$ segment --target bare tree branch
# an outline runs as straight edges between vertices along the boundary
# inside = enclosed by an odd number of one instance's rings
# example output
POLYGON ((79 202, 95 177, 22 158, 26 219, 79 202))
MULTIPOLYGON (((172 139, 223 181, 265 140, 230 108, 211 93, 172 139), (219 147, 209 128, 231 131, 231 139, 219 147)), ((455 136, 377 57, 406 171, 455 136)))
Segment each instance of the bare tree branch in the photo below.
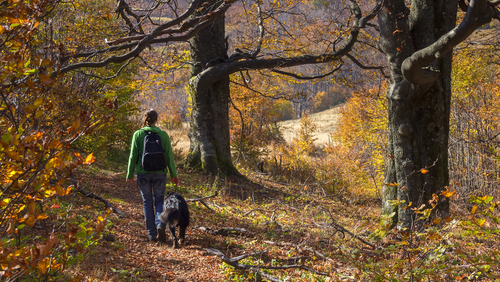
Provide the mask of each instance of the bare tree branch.
POLYGON ((339 70, 340 70, 343 65, 342 61, 338 66, 331 71, 325 74, 313 76, 303 76, 292 73, 279 70, 275 69, 271 69, 271 71, 277 73, 293 77, 297 79, 304 80, 309 80, 323 78, 328 76, 331 75, 339 70))
POLYGON ((355 0, 350 0, 350 9, 355 19, 349 36, 344 46, 340 49, 332 53, 317 55, 308 55, 286 58, 256 59, 257 58, 240 61, 224 62, 208 68, 203 71, 191 79, 191 85, 195 86, 197 90, 202 91, 209 88, 212 83, 221 79, 232 73, 244 70, 255 69, 253 70, 268 69, 272 69, 297 66, 302 65, 324 63, 338 60, 350 52, 353 46, 357 41, 360 29, 365 27, 368 21, 374 18, 382 6, 383 0, 379 0, 371 11, 363 17, 359 6, 355 0))
POLYGON ((132 60, 136 58, 134 57, 132 58, 130 58, 126 63, 122 65, 118 71, 113 75, 104 77, 88 73, 82 72, 81 73, 87 76, 89 76, 95 78, 104 80, 108 80, 116 78, 125 68, 125 67, 129 65, 132 60))
POLYGON ((389 76, 385 74, 384 69, 387 67, 385 66, 366 66, 364 65, 360 62, 353 56, 349 54, 347 54, 346 57, 348 58, 359 67, 362 69, 369 70, 371 69, 380 71, 383 77, 388 78, 389 78, 389 76))
POLYGON ((494 9, 488 5, 486 0, 471 0, 467 9, 467 13, 463 21, 456 27, 444 35, 434 43, 427 47, 415 52, 403 62, 401 68, 404 76, 410 83, 418 85, 431 85, 437 78, 439 74, 425 67, 435 60, 440 58, 453 49, 457 45, 463 41, 479 27, 489 22, 495 14, 494 9))
POLYGON ((54 72, 53 76, 83 68, 98 68, 106 66, 112 63, 121 63, 139 55, 144 49, 153 44, 180 41, 186 41, 191 38, 202 29, 208 26, 218 17, 224 14, 226 11, 236 0, 223 1, 220 6, 206 15, 200 16, 189 20, 188 18, 195 13, 200 0, 193 0, 190 4, 186 11, 177 18, 159 26, 147 35, 135 36, 108 42, 107 43, 111 45, 117 44, 125 42, 131 42, 120 45, 107 48, 93 52, 81 53, 69 55, 61 59, 62 64, 70 58, 88 58, 96 55, 132 49, 124 54, 118 55, 110 56, 103 60, 92 62, 82 62, 71 64, 61 68, 58 72, 54 72), (162 35, 180 33, 185 32, 184 34, 176 36, 161 37, 162 35), (180 26, 179 28, 167 30, 174 26, 180 26))
POLYGON ((257 7, 259 32, 259 36, 257 42, 257 46, 253 53, 252 51, 251 57, 254 58, 260 53, 263 41, 264 33, 264 28, 263 24, 264 22, 261 9, 260 2, 261 1, 257 0, 256 3, 257 3, 257 7))

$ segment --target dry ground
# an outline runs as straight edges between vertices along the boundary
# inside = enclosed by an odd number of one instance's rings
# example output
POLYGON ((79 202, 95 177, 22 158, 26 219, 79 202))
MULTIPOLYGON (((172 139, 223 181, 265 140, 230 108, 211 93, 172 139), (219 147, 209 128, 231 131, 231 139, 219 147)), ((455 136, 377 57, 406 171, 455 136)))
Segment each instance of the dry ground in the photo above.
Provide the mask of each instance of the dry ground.
MULTIPOLYGON (((350 224, 353 213, 358 225, 351 230, 356 233, 365 232, 369 228, 376 227, 378 207, 368 207, 350 206, 333 200, 314 197, 311 190, 303 187, 293 187, 273 182, 259 175, 247 174, 249 180, 215 180, 193 171, 179 171, 181 183, 177 190, 187 198, 195 198, 212 194, 216 189, 220 189, 220 196, 205 201, 211 210, 198 203, 189 203, 192 221, 186 236, 186 245, 180 249, 172 249, 170 246, 147 242, 147 235, 144 224, 141 196, 136 185, 126 183, 124 173, 102 170, 79 173, 79 181, 89 190, 108 199, 117 208, 128 216, 119 218, 115 213, 109 216, 109 224, 104 233, 115 234, 116 242, 109 242, 101 239, 101 244, 76 267, 70 270, 72 275, 85 277, 94 281, 230 281, 239 272, 221 268, 223 264, 219 258, 206 252, 206 248, 215 248, 232 257, 251 252, 262 251, 267 252, 260 257, 260 263, 268 264, 274 261, 278 266, 297 263, 328 273, 325 278, 335 274, 343 263, 331 259, 323 260, 307 249, 311 248, 325 253, 340 243, 359 244, 358 240, 348 237, 341 239, 340 234, 334 235, 329 228, 320 228, 313 226, 328 220, 320 210, 324 208, 336 215, 335 220, 341 224, 350 224), (197 227, 208 227, 215 230, 225 227, 245 228, 249 233, 228 236, 214 235, 201 231, 197 227), (294 248, 294 244, 302 247, 301 253, 294 248), (281 246, 264 242, 272 241, 281 246)), ((272 272, 274 276, 289 277, 294 281, 304 281, 303 275, 310 276, 310 272, 296 269, 272 272)), ((103 212, 103 204, 77 195, 80 206, 91 205, 97 214, 103 212)), ((346 275, 354 271, 345 267, 342 272, 346 275)), ((172 241, 167 233, 168 243, 172 241)), ((241 277, 240 281, 249 281, 241 277)), ((166 189, 173 190, 173 186, 166 189)))

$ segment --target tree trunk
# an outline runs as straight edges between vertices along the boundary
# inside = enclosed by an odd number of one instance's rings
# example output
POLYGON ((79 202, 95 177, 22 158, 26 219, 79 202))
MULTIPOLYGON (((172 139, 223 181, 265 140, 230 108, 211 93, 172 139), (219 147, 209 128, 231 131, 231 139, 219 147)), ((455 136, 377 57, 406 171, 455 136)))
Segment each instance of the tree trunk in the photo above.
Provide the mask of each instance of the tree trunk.
MULTIPOLYGON (((383 214, 396 214, 386 224, 397 224, 399 228, 412 227, 415 218, 411 208, 419 207, 423 204, 429 205, 429 201, 449 184, 448 165, 448 144, 451 90, 451 51, 424 67, 424 75, 410 82, 404 73, 403 62, 418 50, 428 47, 455 26, 457 1, 453 0, 414 0, 411 6, 411 11, 405 6, 404 1, 386 1, 385 6, 379 14, 379 24, 381 28, 380 47, 388 58, 391 75, 391 84, 387 93, 389 122, 389 152, 390 158, 387 165, 387 171, 383 193, 383 214), (404 200, 405 204, 392 205, 398 200, 404 200)), ((445 216, 450 208, 447 197, 439 197, 435 211, 438 216, 445 216)))
MULTIPOLYGON (((191 79, 190 84, 190 96, 192 100, 191 127, 189 135, 190 139, 190 149, 185 161, 187 166, 193 168, 201 168, 207 173, 212 175, 223 174, 238 174, 232 163, 230 147, 229 130, 229 101, 230 97, 229 76, 227 75, 202 90, 197 85, 198 81, 191 79)), ((192 65, 191 72, 191 78, 195 77, 205 69, 222 61, 227 58, 227 48, 225 44, 225 20, 223 16, 215 20, 213 24, 203 29, 190 40, 192 65)))

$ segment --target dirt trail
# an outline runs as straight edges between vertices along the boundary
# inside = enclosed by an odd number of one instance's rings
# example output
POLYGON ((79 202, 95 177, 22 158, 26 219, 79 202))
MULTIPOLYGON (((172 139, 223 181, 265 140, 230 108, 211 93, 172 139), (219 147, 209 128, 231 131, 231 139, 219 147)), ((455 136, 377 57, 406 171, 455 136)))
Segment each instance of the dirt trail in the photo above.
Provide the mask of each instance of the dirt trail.
MULTIPOLYGON (((121 218, 113 214, 108 218, 113 224, 110 231, 117 237, 115 242, 103 241, 101 245, 79 265, 77 272, 83 272, 94 277, 108 277, 110 281, 223 281, 218 259, 204 250, 215 240, 204 233, 193 228, 188 228, 186 238, 186 245, 179 249, 174 249, 169 246, 148 242, 145 227, 141 195, 136 184, 125 183, 124 174, 117 173, 113 174, 92 177, 91 184, 91 190, 98 194, 102 194, 112 200, 114 206, 129 216, 125 218, 121 218)), ((201 224, 194 216, 191 227, 201 224)), ((169 244, 172 241, 167 236, 169 244)))

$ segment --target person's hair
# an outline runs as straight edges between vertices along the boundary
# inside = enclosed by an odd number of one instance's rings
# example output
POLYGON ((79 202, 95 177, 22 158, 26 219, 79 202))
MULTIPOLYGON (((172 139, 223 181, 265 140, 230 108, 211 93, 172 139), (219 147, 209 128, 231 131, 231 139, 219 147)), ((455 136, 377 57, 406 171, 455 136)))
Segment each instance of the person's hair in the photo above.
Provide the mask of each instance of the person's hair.
POLYGON ((151 126, 155 124, 158 118, 158 114, 155 110, 151 109, 145 113, 144 120, 144 126, 151 126))

